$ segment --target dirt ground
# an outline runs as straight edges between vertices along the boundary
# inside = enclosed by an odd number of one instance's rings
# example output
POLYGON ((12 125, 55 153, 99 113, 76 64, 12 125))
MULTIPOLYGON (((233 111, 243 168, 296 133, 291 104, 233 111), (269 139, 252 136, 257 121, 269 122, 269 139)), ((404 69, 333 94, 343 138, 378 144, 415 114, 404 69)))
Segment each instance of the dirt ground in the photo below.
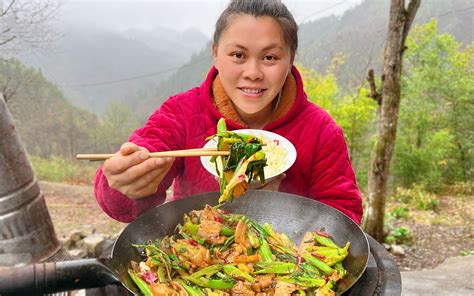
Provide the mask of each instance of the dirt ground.
POLYGON ((44 182, 40 182, 40 186, 46 201, 58 237, 61 238, 68 236, 72 231, 81 230, 86 233, 95 232, 109 236, 113 236, 119 233, 126 225, 110 218, 100 209, 95 199, 92 186, 87 186, 71 185, 59 183, 44 182))
POLYGON ((434 268, 448 258, 458 256, 465 256, 470 254, 474 254, 474 197, 451 197, 443 196, 439 198, 439 208, 436 212, 419 210, 410 212, 408 219, 399 219, 393 222, 394 227, 406 226, 413 232, 414 242, 412 246, 406 246, 405 252, 405 256, 394 256, 397 263, 401 270, 417 270, 434 268))
MULTIPOLYGON (((392 225, 396 227, 405 226, 409 227, 413 234, 415 240, 411 246, 405 246, 405 255, 394 256, 400 270, 418 270, 435 267, 450 257, 470 254, 474 252, 474 196, 461 198, 457 197, 440 197, 440 205, 437 212, 427 211, 411 211, 406 219, 391 220, 392 225)), ((82 186, 43 182, 39 183, 45 197, 58 237, 64 237, 75 230, 82 230, 86 232, 96 232, 114 238, 126 224, 115 221, 102 212, 95 200, 92 186, 82 186)), ((393 205, 388 204, 387 208, 393 205)))

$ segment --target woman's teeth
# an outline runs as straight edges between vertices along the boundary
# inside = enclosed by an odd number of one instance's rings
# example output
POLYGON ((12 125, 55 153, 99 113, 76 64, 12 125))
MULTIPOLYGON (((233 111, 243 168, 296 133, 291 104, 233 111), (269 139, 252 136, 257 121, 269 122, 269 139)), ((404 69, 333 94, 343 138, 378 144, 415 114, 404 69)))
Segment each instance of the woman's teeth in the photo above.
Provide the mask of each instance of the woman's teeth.
POLYGON ((262 92, 264 90, 262 89, 250 89, 242 88, 241 90, 246 93, 253 94, 257 94, 262 92))

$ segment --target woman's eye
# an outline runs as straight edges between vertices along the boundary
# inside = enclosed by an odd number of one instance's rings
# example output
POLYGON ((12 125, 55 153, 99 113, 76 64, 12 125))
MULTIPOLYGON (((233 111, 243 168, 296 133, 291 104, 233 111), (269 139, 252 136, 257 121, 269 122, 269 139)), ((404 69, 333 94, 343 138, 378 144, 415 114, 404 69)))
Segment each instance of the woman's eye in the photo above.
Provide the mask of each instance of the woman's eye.
POLYGON ((232 56, 238 59, 242 59, 244 57, 242 53, 233 53, 232 56))
POLYGON ((277 59, 273 56, 267 55, 269 56, 265 56, 264 59, 266 61, 273 61, 277 59))

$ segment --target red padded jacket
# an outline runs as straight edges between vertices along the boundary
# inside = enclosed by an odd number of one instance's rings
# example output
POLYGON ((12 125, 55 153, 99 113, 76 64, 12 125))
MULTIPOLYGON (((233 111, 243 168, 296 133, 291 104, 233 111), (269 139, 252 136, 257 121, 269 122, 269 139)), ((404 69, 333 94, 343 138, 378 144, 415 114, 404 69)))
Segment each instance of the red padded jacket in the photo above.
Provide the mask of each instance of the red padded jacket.
MULTIPOLYGON (((282 135, 292 142, 297 151, 297 159, 293 166, 286 172, 286 176, 280 184, 279 191, 300 195, 320 201, 343 212, 359 224, 362 216, 362 201, 348 153, 347 146, 341 129, 326 111, 309 101, 304 93, 302 79, 297 69, 293 67, 292 72, 296 80, 297 88, 297 97, 289 112, 281 118, 266 125, 263 129, 282 135)), ((151 115, 144 127, 136 130, 128 140, 146 148, 151 152, 196 148, 205 145, 205 138, 216 133, 216 126, 219 119, 224 116, 217 110, 213 102, 211 93, 212 83, 217 74, 217 70, 212 68, 201 86, 171 97, 151 115)), ((95 193, 98 204, 110 217, 123 222, 131 222, 146 210, 161 204, 165 200, 166 190, 175 179, 173 200, 205 192, 220 191, 216 179, 202 167, 199 157, 176 158, 171 169, 160 185, 156 194, 137 200, 132 200, 108 186, 107 180, 99 167, 95 179, 95 193)), ((246 128, 231 120, 226 119, 228 130, 246 128)))

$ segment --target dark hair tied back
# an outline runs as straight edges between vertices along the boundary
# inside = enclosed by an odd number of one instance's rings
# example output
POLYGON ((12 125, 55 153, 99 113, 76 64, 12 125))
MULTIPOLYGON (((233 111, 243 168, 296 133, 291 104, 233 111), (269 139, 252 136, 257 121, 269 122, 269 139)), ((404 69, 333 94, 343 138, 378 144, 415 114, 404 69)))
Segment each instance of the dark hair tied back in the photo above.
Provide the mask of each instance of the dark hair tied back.
POLYGON ((279 0, 232 0, 227 7, 222 13, 216 23, 213 41, 217 45, 222 33, 228 25, 229 19, 231 16, 239 14, 248 14, 256 17, 265 16, 273 17, 280 25, 282 29, 284 39, 293 54, 296 52, 298 44, 298 34, 297 36, 298 27, 292 15, 284 4, 279 0))

